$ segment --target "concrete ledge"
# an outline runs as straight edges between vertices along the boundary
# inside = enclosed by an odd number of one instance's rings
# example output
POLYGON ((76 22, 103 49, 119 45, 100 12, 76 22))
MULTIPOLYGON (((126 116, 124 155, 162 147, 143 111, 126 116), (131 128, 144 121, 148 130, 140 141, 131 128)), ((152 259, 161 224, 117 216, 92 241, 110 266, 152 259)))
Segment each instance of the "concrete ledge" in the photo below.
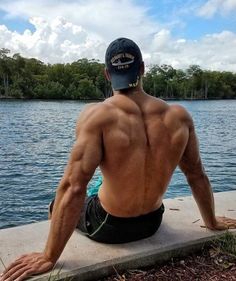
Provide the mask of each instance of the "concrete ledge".
MULTIPOLYGON (((201 248, 203 244, 208 242, 217 235, 223 233, 218 231, 213 232, 200 227, 203 224, 195 202, 192 197, 181 197, 183 198, 167 199, 163 201, 166 209, 162 225, 156 234, 149 238, 130 243, 118 245, 108 245, 95 242, 83 236, 77 231, 74 232, 52 274, 57 275, 59 271, 58 280, 72 277, 81 281, 90 280, 95 280, 104 276, 115 273, 115 269, 119 271, 126 269, 136 268, 144 266, 152 265, 157 262, 162 262, 176 256, 186 255, 197 249, 201 248)), ((8 264, 21 255, 25 253, 41 251, 44 249, 45 241, 47 236, 49 225, 48 221, 8 229, 0 230, 0 256, 5 264, 8 264)), ((217 215, 236 218, 236 191, 215 193, 216 209, 217 215)), ((32 278, 34 280, 48 280, 49 273, 32 278)), ((3 265, 0 262, 0 273, 3 269, 3 265)), ((236 229, 232 232, 236 233, 236 229)))

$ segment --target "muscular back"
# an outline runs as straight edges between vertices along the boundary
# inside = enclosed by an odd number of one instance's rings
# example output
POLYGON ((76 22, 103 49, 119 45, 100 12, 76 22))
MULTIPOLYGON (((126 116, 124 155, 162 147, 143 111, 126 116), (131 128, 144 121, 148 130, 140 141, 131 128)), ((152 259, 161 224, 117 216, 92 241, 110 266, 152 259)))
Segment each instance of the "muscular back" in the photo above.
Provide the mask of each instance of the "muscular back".
POLYGON ((131 98, 124 95, 117 95, 107 100, 101 106, 105 107, 105 115, 107 119, 104 122, 102 131, 103 145, 103 154, 100 166, 103 176, 103 184, 99 193, 99 197, 104 208, 110 213, 117 216, 135 216, 147 213, 159 207, 162 201, 162 197, 166 190, 172 175, 181 158, 187 143, 189 130, 184 114, 181 115, 182 108, 175 106, 170 106, 160 100, 144 94, 140 96, 131 98))

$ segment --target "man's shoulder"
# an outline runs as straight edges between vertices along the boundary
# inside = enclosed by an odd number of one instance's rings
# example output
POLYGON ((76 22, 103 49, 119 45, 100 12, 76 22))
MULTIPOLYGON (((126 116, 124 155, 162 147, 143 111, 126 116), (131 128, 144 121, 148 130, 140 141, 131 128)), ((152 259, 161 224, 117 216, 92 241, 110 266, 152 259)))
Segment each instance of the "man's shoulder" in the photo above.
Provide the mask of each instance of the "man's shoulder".
POLYGON ((169 105, 167 113, 171 114, 174 117, 172 118, 176 118, 180 120, 180 121, 187 122, 192 122, 192 118, 190 114, 187 110, 186 108, 181 105, 177 104, 172 104, 174 105, 169 105))
POLYGON ((181 105, 177 104, 170 104, 165 101, 164 100, 152 97, 150 97, 149 100, 149 104, 151 104, 153 109, 158 112, 161 113, 169 115, 171 115, 176 118, 183 120, 186 120, 191 119, 191 115, 189 113, 186 109, 186 108, 181 105))
POLYGON ((98 114, 105 110, 106 106, 107 107, 105 103, 103 102, 98 102, 96 103, 90 103, 86 105, 85 106, 80 114, 80 116, 83 116, 81 117, 88 115, 98 114))
POLYGON ((109 116, 110 108, 109 104, 107 104, 103 102, 98 102, 100 103, 91 103, 85 106, 81 113, 80 114, 77 122, 81 127, 81 125, 85 125, 91 127, 101 126, 107 122, 109 121, 109 116))

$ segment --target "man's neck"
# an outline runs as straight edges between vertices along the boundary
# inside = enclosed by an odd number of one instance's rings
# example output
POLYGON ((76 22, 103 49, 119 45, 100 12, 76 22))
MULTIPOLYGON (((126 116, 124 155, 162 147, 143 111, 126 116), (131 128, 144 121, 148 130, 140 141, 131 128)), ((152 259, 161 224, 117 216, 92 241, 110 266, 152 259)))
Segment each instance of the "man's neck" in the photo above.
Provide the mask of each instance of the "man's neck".
POLYGON ((125 95, 130 97, 135 96, 137 96, 145 94, 145 93, 141 85, 142 84, 140 84, 135 87, 127 89, 121 90, 116 90, 118 91, 113 90, 113 95, 125 95))
POLYGON ((130 90, 126 92, 120 91, 114 91, 113 94, 114 98, 125 97, 133 101, 138 105, 142 104, 146 101, 145 100, 149 98, 149 95, 146 93, 145 92, 142 87, 135 87, 137 88, 128 89, 130 90))

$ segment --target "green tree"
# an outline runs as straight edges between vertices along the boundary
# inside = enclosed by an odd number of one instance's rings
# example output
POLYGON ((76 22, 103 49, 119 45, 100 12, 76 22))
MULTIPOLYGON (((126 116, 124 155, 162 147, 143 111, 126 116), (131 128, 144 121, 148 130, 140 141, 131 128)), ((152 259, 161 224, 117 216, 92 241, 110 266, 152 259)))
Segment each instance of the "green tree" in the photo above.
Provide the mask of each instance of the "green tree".
MULTIPOLYGON (((18 54, 14 54, 11 58, 9 49, 0 49, 0 97, 30 98, 55 99, 102 99, 111 95, 111 84, 105 79, 104 72, 105 65, 96 60, 89 60, 85 58, 80 59, 70 64, 46 64, 34 58, 25 58, 18 54)), ((191 65, 185 70, 175 69, 170 65, 152 65, 143 78, 143 83, 145 91, 155 96, 167 99, 172 98, 198 99, 227 98, 236 98, 236 74, 228 71, 217 71, 203 70, 197 65, 191 65)))
POLYGON ((86 78, 85 78, 81 80, 80 80, 78 88, 79 96, 80 94, 81 99, 95 99, 99 97, 96 91, 96 87, 93 85, 92 81, 86 78))
POLYGON ((203 98, 203 82, 202 78, 203 72, 200 67, 201 66, 195 65, 190 65, 186 72, 188 78, 188 82, 190 93, 190 98, 193 99, 199 98, 203 98))
POLYGON ((50 81, 45 84, 39 84, 35 87, 34 92, 34 98, 47 99, 61 99, 65 98, 65 87, 61 84, 58 82, 50 81))
POLYGON ((11 65, 12 67, 11 58, 7 56, 10 52, 11 51, 5 48, 1 48, 3 49, 0 49, 0 71, 1 83, 0 94, 6 96, 6 98, 9 94, 9 89, 11 70, 11 65))

